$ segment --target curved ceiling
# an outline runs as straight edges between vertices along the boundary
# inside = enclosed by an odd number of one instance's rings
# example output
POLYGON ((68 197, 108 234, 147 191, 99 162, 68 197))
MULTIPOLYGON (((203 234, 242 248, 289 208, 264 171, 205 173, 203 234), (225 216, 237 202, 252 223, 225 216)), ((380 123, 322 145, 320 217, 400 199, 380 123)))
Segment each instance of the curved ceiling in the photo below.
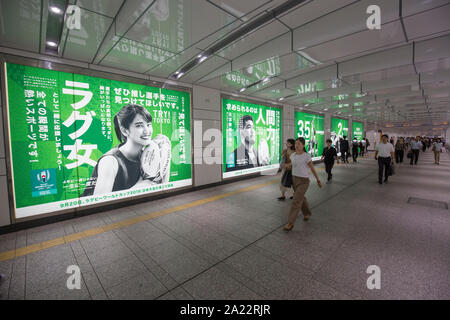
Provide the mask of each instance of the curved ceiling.
POLYGON ((176 78, 180 81, 272 101, 281 101, 313 111, 352 116, 357 119, 382 122, 403 122, 420 120, 430 123, 450 120, 450 2, 446 0, 302 0, 297 1, 267 0, 71 0, 40 0, 20 1, 0 0, 0 46, 46 54, 46 42, 52 33, 60 35, 56 55, 62 58, 170 79, 176 78), (81 30, 69 30, 64 23, 59 31, 48 25, 53 20, 49 5, 64 5, 75 4, 81 9, 81 30), (381 10, 381 29, 369 30, 365 24, 370 14, 365 12, 370 5, 378 5, 381 10))

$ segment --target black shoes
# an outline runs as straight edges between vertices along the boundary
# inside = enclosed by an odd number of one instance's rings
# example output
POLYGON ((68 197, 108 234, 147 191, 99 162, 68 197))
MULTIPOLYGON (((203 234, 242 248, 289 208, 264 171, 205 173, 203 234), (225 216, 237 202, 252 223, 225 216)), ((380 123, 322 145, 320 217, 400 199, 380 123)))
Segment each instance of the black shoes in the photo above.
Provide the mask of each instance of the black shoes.
POLYGON ((280 201, 282 201, 286 199, 287 198, 283 196, 281 197, 276 198, 280 201))

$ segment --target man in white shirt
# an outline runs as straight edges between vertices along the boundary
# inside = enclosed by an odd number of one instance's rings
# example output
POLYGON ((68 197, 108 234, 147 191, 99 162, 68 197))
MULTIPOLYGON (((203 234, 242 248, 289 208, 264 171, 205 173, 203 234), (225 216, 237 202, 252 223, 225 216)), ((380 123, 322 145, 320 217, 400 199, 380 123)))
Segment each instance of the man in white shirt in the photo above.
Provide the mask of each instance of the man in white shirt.
POLYGON ((384 182, 387 183, 388 181, 388 175, 390 170, 390 166, 393 165, 394 153, 394 148, 392 144, 388 142, 388 137, 385 133, 382 137, 382 143, 377 144, 376 149, 375 156, 375 160, 378 160, 379 167, 378 180, 379 184, 382 184, 383 179, 383 168, 385 172, 385 177, 384 182))
POLYGON ((411 149, 412 155, 410 163, 410 165, 413 165, 413 161, 416 166, 417 164, 420 151, 420 150, 423 146, 421 141, 415 138, 412 138, 411 141, 411 149))
POLYGON ((440 154, 443 147, 443 145, 440 139, 435 139, 437 140, 433 143, 433 147, 432 150, 434 151, 435 163, 439 165, 440 159, 440 154))

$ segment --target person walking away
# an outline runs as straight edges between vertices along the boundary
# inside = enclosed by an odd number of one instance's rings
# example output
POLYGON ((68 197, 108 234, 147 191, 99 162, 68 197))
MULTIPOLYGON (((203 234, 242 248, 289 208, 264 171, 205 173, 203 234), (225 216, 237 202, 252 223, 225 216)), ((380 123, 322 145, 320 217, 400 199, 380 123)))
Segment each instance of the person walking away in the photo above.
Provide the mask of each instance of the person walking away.
POLYGON ((365 141, 364 139, 360 141, 359 144, 360 156, 362 156, 363 158, 365 151, 365 141))
POLYGON ((295 140, 293 139, 288 139, 286 142, 286 146, 287 148, 282 151, 282 159, 284 160, 282 166, 282 170, 280 186, 281 195, 282 196, 277 199, 281 201, 286 199, 285 194, 287 190, 291 189, 291 186, 287 187, 288 186, 283 185, 283 178, 285 174, 292 174, 290 169, 288 169, 288 166, 291 162, 290 158, 291 154, 295 152, 295 140))
POLYGON ((294 198, 289 212, 288 221, 284 228, 285 231, 289 231, 293 228, 299 212, 301 209, 305 221, 309 220, 311 213, 309 205, 305 197, 307 191, 310 183, 309 178, 309 170, 312 172, 320 189, 322 185, 312 162, 311 156, 306 152, 305 145, 306 143, 304 137, 296 138, 295 145, 295 152, 291 156, 291 162, 290 167, 292 171, 293 178, 294 198))
POLYGON ((389 142, 393 145, 394 145, 394 139, 395 138, 391 137, 389 142))
POLYGON ((356 138, 354 138, 352 142, 352 154, 353 162, 355 163, 357 162, 357 158, 359 153, 359 144, 356 138))
POLYGON ((397 141, 395 145, 395 159, 396 163, 403 163, 404 153, 404 152, 406 148, 403 137, 400 137, 397 141))
POLYGON ((337 160, 337 153, 336 149, 332 146, 332 140, 328 138, 326 142, 327 146, 323 149, 321 160, 323 160, 325 165, 325 170, 328 175, 326 184, 330 184, 332 180, 332 169, 334 165, 334 161, 337 160))
POLYGON ((433 144, 432 151, 433 149, 435 160, 435 164, 439 165, 440 159, 440 154, 442 151, 443 145, 440 139, 436 139, 436 140, 433 144))
POLYGON ((345 163, 348 163, 348 157, 349 147, 349 143, 345 136, 343 136, 343 138, 340 142, 340 148, 342 161, 345 163))
POLYGON ((422 151, 425 152, 427 148, 427 144, 426 139, 422 138, 422 143, 421 141, 422 145, 422 151))
POLYGON ((379 169, 378 172, 378 183, 382 185, 383 179, 383 170, 385 173, 385 177, 384 182, 387 183, 388 181, 388 176, 391 164, 393 166, 394 152, 394 148, 392 144, 388 142, 388 137, 385 133, 382 137, 382 142, 376 145, 375 160, 378 160, 379 169))
POLYGON ((365 142, 365 151, 367 154, 368 150, 369 145, 370 147, 370 143, 367 137, 365 140, 366 144, 365 142))
POLYGON ((410 141, 411 145, 411 149, 412 155, 410 162, 410 165, 413 165, 413 161, 416 166, 418 161, 420 149, 422 148, 422 145, 420 141, 416 140, 416 138, 412 137, 410 141))

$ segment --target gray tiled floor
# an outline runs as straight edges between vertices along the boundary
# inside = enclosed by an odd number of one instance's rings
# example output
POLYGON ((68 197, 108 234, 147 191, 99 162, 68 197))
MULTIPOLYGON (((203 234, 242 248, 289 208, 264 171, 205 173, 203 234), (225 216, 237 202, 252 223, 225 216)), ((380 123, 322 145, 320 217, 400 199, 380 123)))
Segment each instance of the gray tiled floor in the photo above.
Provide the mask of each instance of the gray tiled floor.
MULTIPOLYGON (((450 202, 450 155, 442 154, 441 166, 433 165, 432 152, 420 153, 419 165, 411 166, 407 163, 398 166, 397 174, 386 185, 378 185, 376 175, 377 165, 372 156, 359 162, 334 167, 334 183, 320 188, 312 181, 307 197, 313 211, 312 219, 306 223, 299 219, 291 233, 282 231, 291 201, 280 202, 275 199, 279 196, 278 185, 274 184, 146 221, 0 263, 0 272, 6 275, 6 280, 0 288, 0 299, 320 299, 450 299, 450 211, 406 203, 410 197, 450 202), (81 290, 68 290, 66 286, 68 276, 66 272, 68 265, 79 265, 82 275, 81 290), (366 272, 368 265, 378 265, 381 270, 381 290, 369 290, 365 284, 369 276, 366 272)), ((0 252, 18 248, 208 197, 273 180, 273 175, 256 178, 124 208, 0 236, 0 252)), ((325 175, 322 169, 319 174, 324 182, 325 175)))

